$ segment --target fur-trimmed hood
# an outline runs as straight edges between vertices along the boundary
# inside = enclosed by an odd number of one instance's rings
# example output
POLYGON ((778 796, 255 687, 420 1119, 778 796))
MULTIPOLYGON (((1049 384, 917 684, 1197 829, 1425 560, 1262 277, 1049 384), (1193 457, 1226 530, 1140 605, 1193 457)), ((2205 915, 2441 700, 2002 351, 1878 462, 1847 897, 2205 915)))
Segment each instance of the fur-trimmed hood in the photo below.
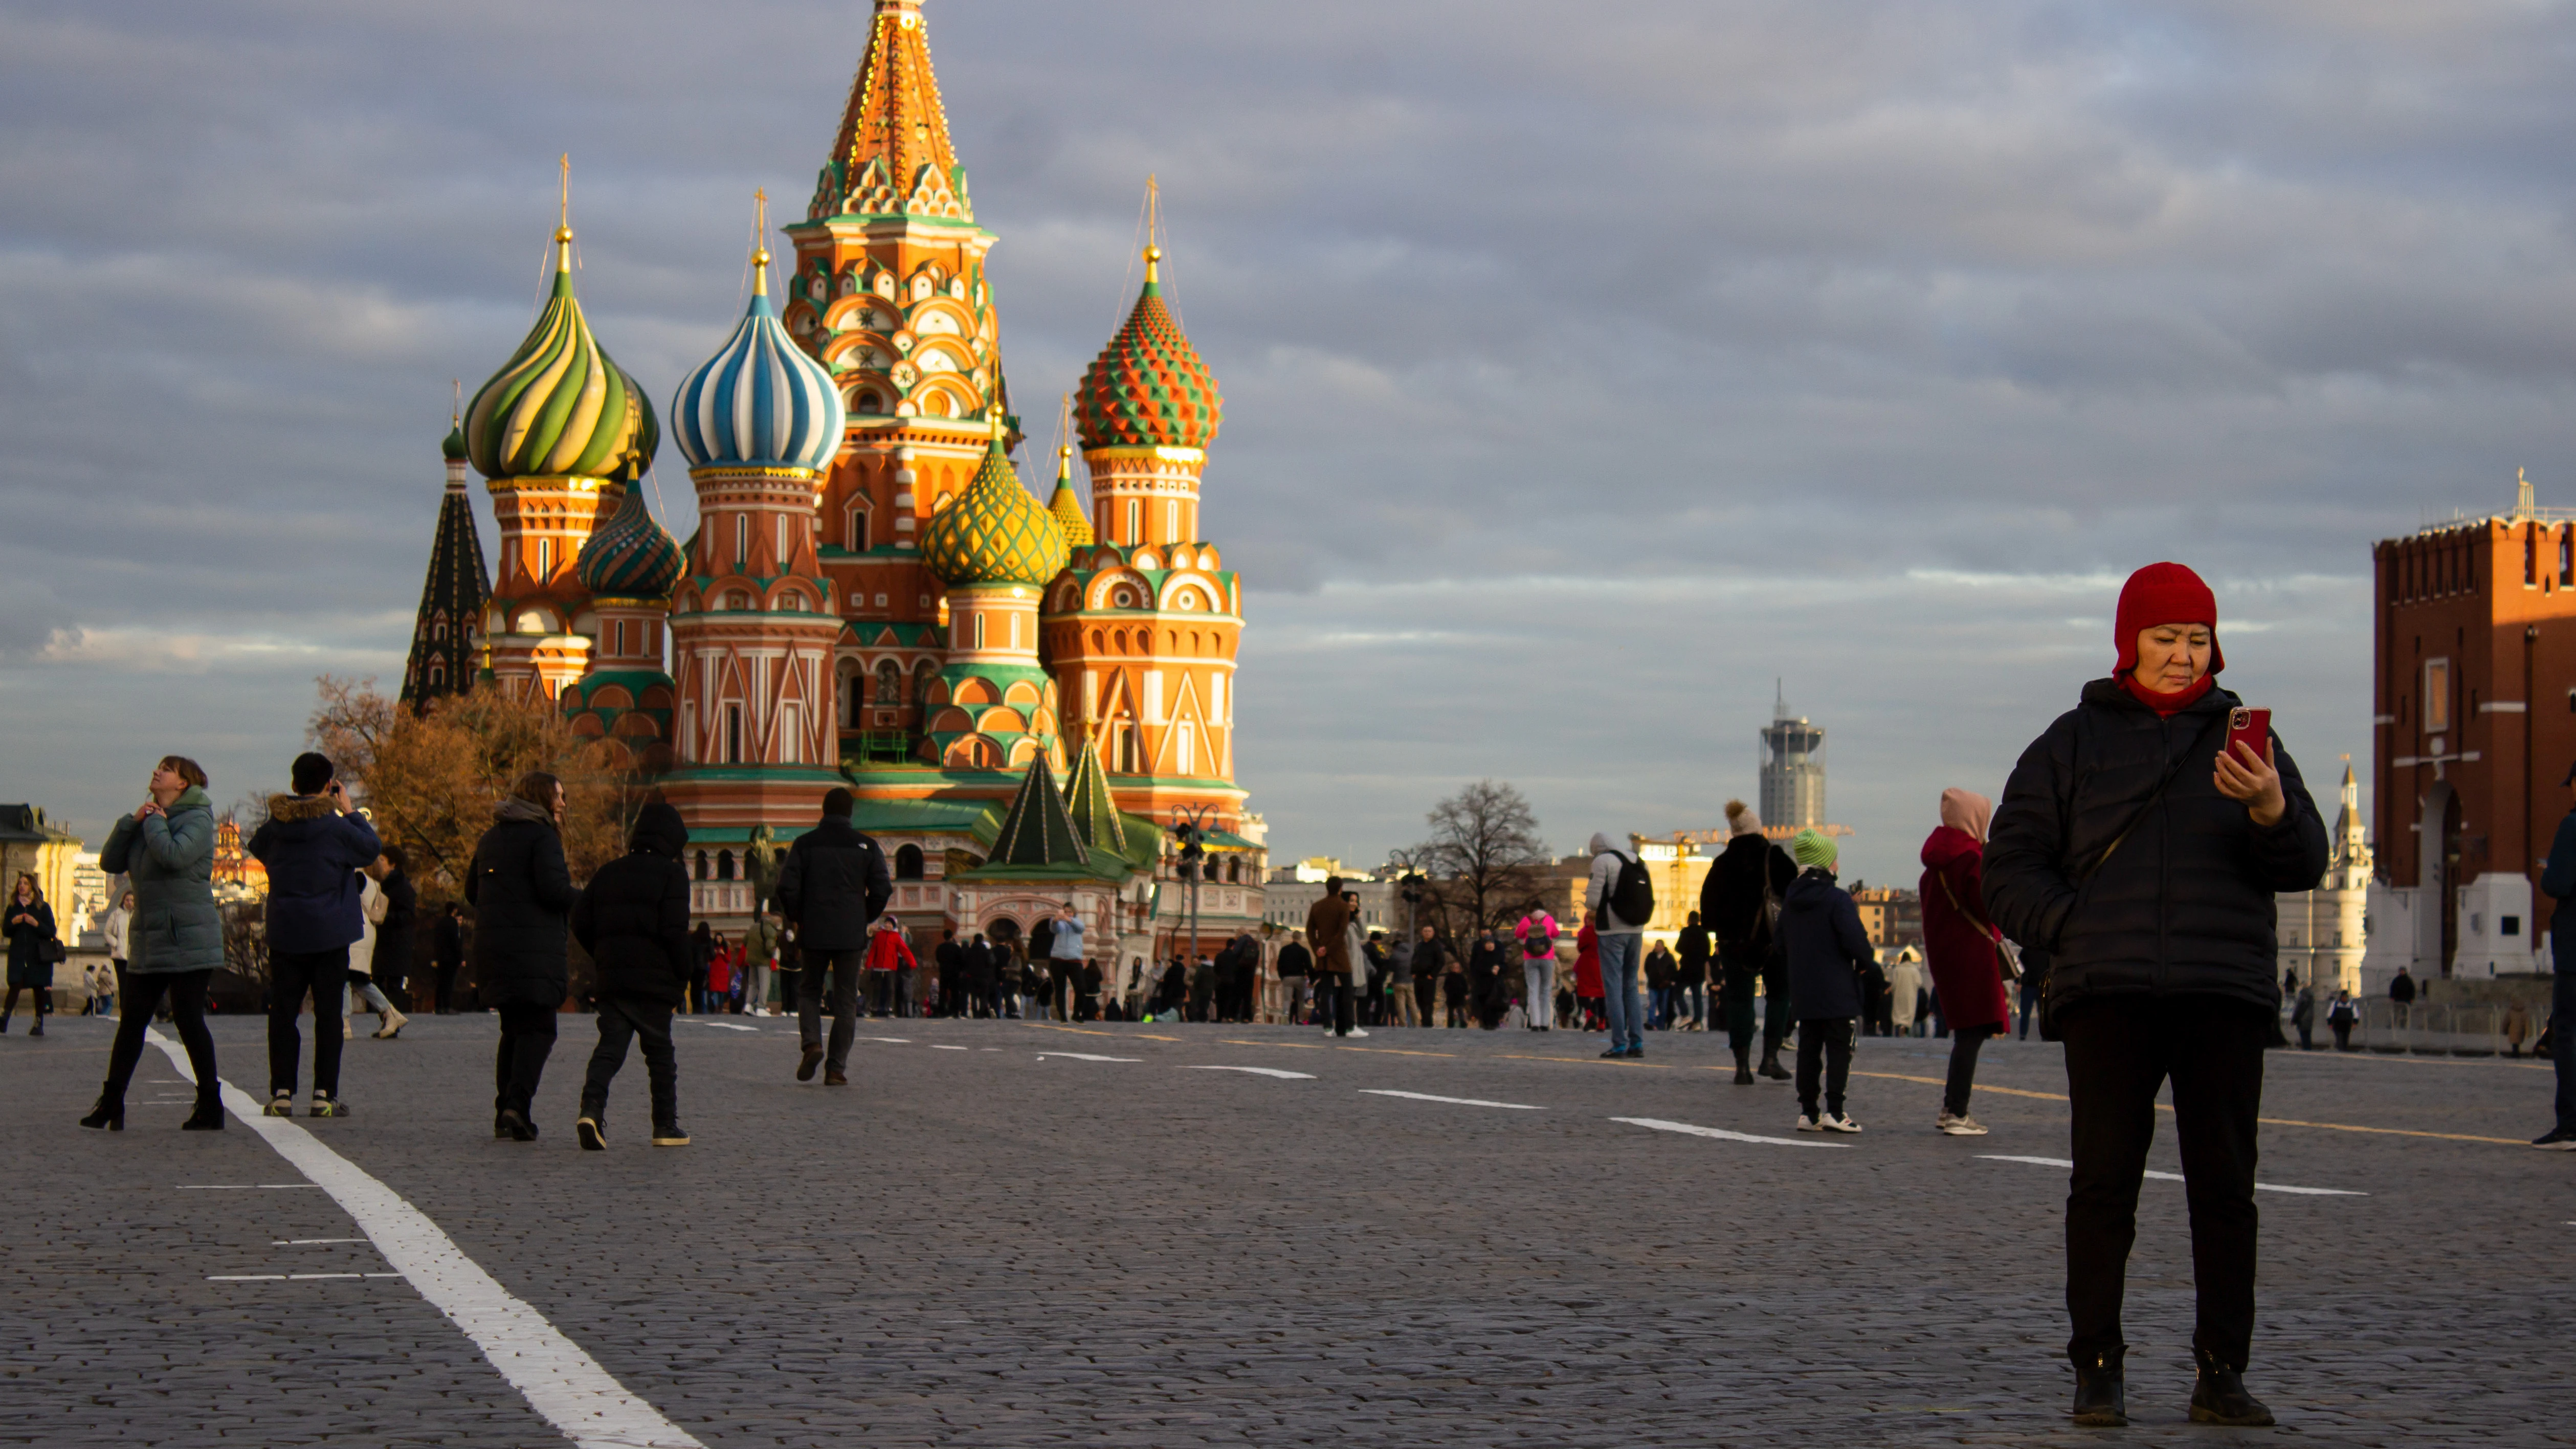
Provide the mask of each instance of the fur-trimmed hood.
POLYGON ((324 795, 273 794, 267 798, 268 817, 274 821, 289 822, 313 819, 335 813, 330 798, 324 795))

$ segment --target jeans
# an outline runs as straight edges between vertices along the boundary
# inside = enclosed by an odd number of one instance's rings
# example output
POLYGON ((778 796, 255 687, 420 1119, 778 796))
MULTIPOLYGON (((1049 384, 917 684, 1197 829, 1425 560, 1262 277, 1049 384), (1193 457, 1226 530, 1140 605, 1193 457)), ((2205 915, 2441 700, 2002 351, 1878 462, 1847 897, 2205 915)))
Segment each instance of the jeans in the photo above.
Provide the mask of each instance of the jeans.
POLYGON ((173 973, 146 973, 121 976, 128 1013, 118 1020, 102 1097, 120 1103, 145 1046, 145 1034, 165 991, 179 1037, 184 1044, 197 1084, 196 1098, 199 1109, 220 1109, 220 1090, 214 1044, 205 1021, 206 988, 212 973, 210 969, 173 973))
POLYGON ((313 1089, 317 1096, 338 1097, 343 1033, 325 1028, 323 1007, 341 1003, 347 975, 348 951, 346 946, 319 952, 272 952, 268 1035, 271 1095, 295 1091, 302 1048, 297 1018, 308 990, 316 1007, 313 1089))
POLYGON ((1688 1024, 1696 1029, 1706 1025, 1706 989, 1701 983, 1690 983, 1677 988, 1682 1002, 1686 1003, 1688 1010, 1688 1024))
POLYGON ((598 1043, 589 1061, 581 1096, 581 1115, 603 1123, 611 1083, 626 1060, 630 1042, 639 1039, 647 1069, 653 1126, 676 1126, 676 1058, 671 1035, 672 1009, 669 1003, 631 996, 614 995, 601 997, 597 1003, 598 1043))
POLYGON ((2187 1202, 2198 1303, 2194 1346, 2241 1372, 2247 1363, 2255 1314, 2257 1215, 2254 1199, 2257 1135, 2266 1043, 2276 1027, 2262 1009, 2221 999, 2181 996, 2092 1004, 2061 1015, 2072 1120, 2072 1167, 2066 1219, 2067 1303, 2073 1332, 2067 1350, 2078 1365, 2126 1345, 2120 1326, 2126 1263, 2135 1238, 2138 1192, 2155 1130, 2158 1088, 2169 1078, 2187 1202))
POLYGON ((351 1014, 352 996, 357 997, 381 1016, 392 1009, 391 1002, 370 976, 352 972, 346 976, 341 998, 341 1015, 345 1017, 351 1014))
POLYGON ((1527 992, 1525 1014, 1530 1026, 1545 1029, 1552 1027, 1552 995, 1556 960, 1551 956, 1524 960, 1525 981, 1527 992))
POLYGON ((1639 988, 1639 974, 1642 939, 1641 933, 1600 934, 1598 949, 1606 999, 1605 1006, 1612 1049, 1642 1051, 1643 1014, 1639 988))
POLYGON ((850 949, 833 951, 807 950, 804 954, 798 1009, 800 1043, 807 1051, 823 1045, 820 1014, 825 978, 829 975, 833 1019, 825 1065, 830 1073, 844 1073, 857 1026, 856 999, 857 976, 864 964, 865 950, 850 949))
POLYGON ((1966 1116, 1979 1052, 1984 1039, 2003 1033, 2004 1027, 1997 1025, 1960 1029, 1954 1036, 1949 1060, 1943 1110, 1953 1116, 1966 1116))
POLYGON ((2561 1131, 2576 1133, 2576 1037, 2571 1037, 2571 1027, 2576 1027, 2576 972, 2561 968, 2554 977, 2552 1004, 2552 1039, 2556 1089, 2555 1096, 2556 1127, 2561 1131))
POLYGON ((1855 1039, 1855 1018, 1804 1019, 1798 1024, 1795 1085, 1803 1113, 1810 1118, 1818 1115, 1821 1067, 1822 1104, 1825 1111, 1838 1116, 1843 1114, 1855 1039))
POLYGON ((530 1116, 533 1099, 558 1032, 558 1008, 550 1003, 504 1003, 496 1007, 501 1027, 495 1065, 496 1111, 514 1110, 530 1116))

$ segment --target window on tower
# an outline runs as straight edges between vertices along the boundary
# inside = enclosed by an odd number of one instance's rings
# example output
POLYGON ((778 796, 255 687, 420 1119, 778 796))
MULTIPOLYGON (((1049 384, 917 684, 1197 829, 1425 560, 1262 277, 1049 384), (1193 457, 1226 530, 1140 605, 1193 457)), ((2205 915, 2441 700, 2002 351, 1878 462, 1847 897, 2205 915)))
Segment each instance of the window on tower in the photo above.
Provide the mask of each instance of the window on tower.
POLYGON ((749 524, 747 515, 737 515, 735 519, 734 540, 735 568, 739 571, 747 570, 749 535, 749 524))
POLYGON ((875 669, 877 704, 890 707, 899 705, 901 701, 902 672, 899 665, 890 658, 879 661, 875 669))

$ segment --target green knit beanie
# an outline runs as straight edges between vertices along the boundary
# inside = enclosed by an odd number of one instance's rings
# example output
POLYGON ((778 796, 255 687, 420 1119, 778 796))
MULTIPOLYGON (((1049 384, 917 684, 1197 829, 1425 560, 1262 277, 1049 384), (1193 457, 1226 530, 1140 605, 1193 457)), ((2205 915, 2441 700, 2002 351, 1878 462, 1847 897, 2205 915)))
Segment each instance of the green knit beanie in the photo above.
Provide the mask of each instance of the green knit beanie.
POLYGON ((1831 872, 1838 862, 1838 848, 1830 838, 1812 828, 1799 830, 1790 843, 1790 854, 1801 868, 1821 867, 1831 872))

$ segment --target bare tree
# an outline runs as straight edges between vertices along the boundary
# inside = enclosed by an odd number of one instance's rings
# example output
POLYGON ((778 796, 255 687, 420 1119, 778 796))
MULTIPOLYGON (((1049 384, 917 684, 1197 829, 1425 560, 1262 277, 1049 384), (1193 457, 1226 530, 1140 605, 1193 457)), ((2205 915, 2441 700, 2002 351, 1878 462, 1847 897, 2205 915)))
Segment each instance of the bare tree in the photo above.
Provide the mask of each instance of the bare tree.
POLYGON ((1542 898, 1548 856, 1538 833, 1538 822, 1526 798, 1510 783, 1485 780, 1467 785, 1426 812, 1432 834, 1408 854, 1409 861, 1431 878, 1441 924, 1447 925, 1452 910, 1465 919, 1462 934, 1505 925, 1542 898))

